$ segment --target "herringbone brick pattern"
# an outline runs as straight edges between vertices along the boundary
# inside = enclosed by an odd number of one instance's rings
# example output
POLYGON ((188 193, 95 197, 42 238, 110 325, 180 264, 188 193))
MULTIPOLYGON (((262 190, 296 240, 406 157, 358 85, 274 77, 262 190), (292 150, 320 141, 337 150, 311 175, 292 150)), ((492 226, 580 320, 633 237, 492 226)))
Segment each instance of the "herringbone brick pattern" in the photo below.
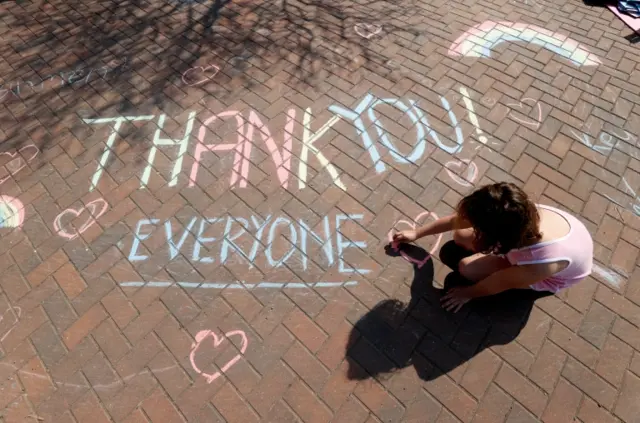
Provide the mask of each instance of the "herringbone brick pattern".
POLYGON ((638 422, 640 418, 640 58, 627 29, 605 8, 575 2, 555 3, 544 0, 404 1, 117 0, 80 2, 6 1, 0 4, 0 195, 0 420, 4 422, 434 422, 638 422), (449 214, 462 196, 481 184, 506 180, 520 184, 541 203, 557 206, 578 215, 595 237, 597 270, 585 282, 556 297, 482 300, 455 315, 442 311, 438 301, 449 270, 435 257, 450 236, 423 240, 408 254, 417 262, 429 251, 433 259, 411 264, 387 248, 390 228, 449 214))

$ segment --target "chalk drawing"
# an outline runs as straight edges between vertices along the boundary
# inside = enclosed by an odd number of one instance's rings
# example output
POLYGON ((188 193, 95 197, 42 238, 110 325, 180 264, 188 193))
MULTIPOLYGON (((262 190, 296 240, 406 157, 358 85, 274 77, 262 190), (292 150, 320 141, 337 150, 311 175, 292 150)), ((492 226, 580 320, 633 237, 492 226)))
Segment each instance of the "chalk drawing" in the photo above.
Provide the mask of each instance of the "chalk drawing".
POLYGON ((84 206, 77 210, 72 208, 67 209, 60 213, 55 219, 53 223, 54 229, 58 235, 69 240, 73 240, 83 233, 89 228, 95 224, 98 218, 102 216, 106 211, 108 207, 108 203, 103 199, 99 198, 88 203, 84 206), (88 216, 82 225, 75 230, 71 229, 65 229, 65 222, 62 221, 69 216, 73 219, 80 217, 84 212, 88 212, 88 216))
MULTIPOLYGON (((339 273, 368 273, 370 269, 357 269, 348 267, 343 259, 344 252, 351 248, 367 249, 367 244, 362 241, 345 239, 339 229, 345 221, 356 221, 364 219, 362 214, 337 214, 333 219, 329 216, 324 216, 321 222, 324 232, 323 236, 314 232, 303 219, 294 220, 286 216, 250 216, 249 219, 231 216, 208 218, 193 217, 186 223, 183 231, 174 238, 174 226, 170 219, 161 223, 159 219, 143 219, 138 222, 135 229, 128 258, 132 262, 149 260, 149 256, 140 253, 141 243, 150 237, 159 226, 163 227, 168 249, 168 259, 173 260, 181 254, 194 262, 209 264, 214 263, 226 264, 234 255, 252 269, 260 251, 263 255, 267 266, 275 268, 284 266, 288 261, 300 260, 303 270, 307 270, 309 258, 307 252, 312 242, 322 247, 325 262, 332 266, 337 263, 339 273), (285 233, 289 249, 280 257, 274 257, 274 246, 281 237, 281 233, 285 233), (251 244, 251 248, 241 248, 238 244, 242 240, 251 244), (210 255, 203 256, 204 246, 210 255)), ((319 260, 323 257, 318 255, 313 258, 319 260)))
POLYGON ((112 150, 122 124, 125 122, 130 122, 150 120, 155 117, 151 115, 149 116, 125 116, 109 118, 105 118, 89 119, 83 118, 83 122, 90 124, 114 123, 111 134, 109 136, 106 142, 105 149, 102 155, 96 171, 91 180, 90 192, 96 188, 102 174, 108 161, 109 155, 112 150))
POLYGON ((188 69, 182 75, 182 80, 186 85, 191 86, 196 86, 206 82, 210 80, 215 77, 218 73, 220 69, 217 65, 210 65, 204 67, 200 66, 188 69))
POLYGON ((487 106, 490 107, 494 106, 496 104, 496 100, 490 97, 487 97, 487 98, 480 99, 482 103, 487 106))
POLYGON ((592 268, 593 272, 601 278, 612 287, 616 289, 620 289, 624 281, 623 277, 608 269, 602 267, 594 262, 592 268))
MULTIPOLYGON (((606 132, 601 132, 598 137, 591 138, 590 136, 582 132, 578 132, 572 129, 570 131, 573 136, 584 145, 596 152, 608 157, 614 148, 617 149, 631 157, 640 160, 640 151, 637 147, 640 145, 637 141, 638 139, 635 135, 623 130, 622 133, 612 130, 613 135, 606 132)), ((590 123, 583 126, 589 127, 590 123)))
POLYGON ((0 342, 3 342, 6 338, 13 330, 17 325, 21 316, 22 309, 19 307, 8 306, 10 307, 0 316, 0 323, 3 321, 8 312, 12 312, 9 314, 13 317, 13 322, 7 330, 1 338, 0 336, 0 342))
POLYGON ((17 228, 23 225, 25 215, 25 210, 21 201, 13 197, 4 195, 0 195, 0 228, 17 228))
POLYGON ((529 119, 522 119, 520 118, 512 112, 509 113, 512 118, 522 124, 526 125, 531 126, 536 130, 540 127, 542 119, 542 108, 540 102, 537 101, 531 98, 524 98, 518 104, 513 103, 507 104, 508 107, 517 108, 521 113, 524 108, 524 103, 529 103, 538 110, 537 116, 537 120, 529 119))
POLYGON ((492 49, 503 42, 523 42, 536 44, 549 50, 569 60, 577 66, 596 66, 602 64, 601 60, 585 46, 563 34, 553 32, 538 26, 508 21, 494 21, 488 20, 469 29, 453 42, 448 51, 449 56, 460 57, 479 57, 491 58, 492 49))
POLYGON ((192 366, 195 371, 205 377, 205 378, 209 384, 225 373, 235 364, 240 360, 246 351, 248 344, 248 340, 244 331, 239 330, 235 330, 225 333, 222 337, 218 337, 212 330, 204 330, 197 333, 195 337, 196 342, 192 344, 189 357, 192 366), (212 374, 205 373, 199 369, 195 362, 195 354, 202 343, 207 337, 213 338, 213 347, 216 348, 226 339, 230 338, 232 336, 239 336, 242 341, 242 344, 240 348, 240 353, 236 355, 220 368, 220 370, 212 374))
POLYGON ((457 161, 448 161, 444 166, 446 172, 453 181, 466 188, 473 187, 478 175, 478 169, 476 164, 472 161, 468 159, 460 159, 457 161))
POLYGON ((312 283, 278 282, 263 281, 255 283, 248 283, 241 281, 228 283, 220 282, 188 282, 182 281, 178 282, 170 281, 154 281, 150 282, 138 281, 126 281, 118 284, 122 287, 154 287, 158 288, 179 287, 193 289, 214 289, 221 290, 228 289, 243 290, 266 289, 289 289, 332 288, 357 285, 358 281, 332 282, 325 281, 312 283))
POLYGON ((29 144, 17 150, 13 153, 7 152, 0 153, 0 157, 6 155, 12 159, 4 166, 8 172, 8 176, 0 179, 0 185, 24 168, 39 154, 40 150, 33 144, 29 144), (27 158, 27 153, 30 153, 27 158))
POLYGON ((361 23, 357 23, 354 27, 355 32, 362 37, 366 39, 369 39, 378 34, 382 31, 382 26, 377 25, 373 24, 361 23))
POLYGON ((399 243, 393 241, 393 233, 398 230, 395 228, 401 223, 411 227, 414 231, 424 217, 432 216, 435 221, 439 218, 435 213, 426 211, 421 213, 411 222, 403 220, 398 220, 393 226, 388 235, 389 242, 390 242, 393 249, 400 252, 401 256, 406 260, 417 265, 419 269, 427 262, 439 247, 443 234, 439 234, 433 247, 423 259, 419 260, 411 257, 401 250, 399 248, 399 243))
POLYGON ((475 113, 474 107, 467 89, 463 85, 459 90, 463 97, 463 100, 468 111, 468 115, 471 122, 474 126, 476 128, 476 132, 478 136, 478 140, 485 145, 487 142, 487 137, 483 135, 483 133, 480 127, 478 119, 475 113))

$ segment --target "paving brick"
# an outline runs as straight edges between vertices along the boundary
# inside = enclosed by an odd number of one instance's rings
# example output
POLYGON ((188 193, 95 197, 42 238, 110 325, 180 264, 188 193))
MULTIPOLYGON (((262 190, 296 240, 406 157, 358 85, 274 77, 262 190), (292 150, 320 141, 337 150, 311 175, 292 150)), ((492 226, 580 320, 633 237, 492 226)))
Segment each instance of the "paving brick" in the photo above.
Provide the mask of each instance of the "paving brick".
POLYGON ((544 410, 547 403, 547 396, 545 393, 530 382, 523 376, 508 366, 503 366, 498 374, 496 378, 496 383, 508 393, 525 406, 529 410, 537 416, 540 416, 544 410))
POLYGON ((620 386, 625 371, 629 366, 630 361, 633 354, 633 349, 615 337, 610 335, 607 339, 606 343, 602 351, 596 367, 596 373, 615 386, 620 386))
POLYGON ((576 415, 582 399, 582 394, 578 389, 567 382, 563 379, 560 379, 551 396, 548 404, 542 417, 542 421, 549 422, 563 422, 572 421, 576 415))
POLYGON ((607 409, 611 409, 615 400, 616 390, 604 380, 575 360, 570 356, 561 375, 574 385, 577 386, 590 397, 607 409))
POLYGON ((552 392, 563 368, 568 354, 551 341, 546 340, 528 375, 531 380, 548 393, 552 392))
POLYGON ((63 333, 63 339, 68 349, 74 349, 80 342, 87 335, 95 328, 107 317, 103 307, 99 304, 97 304, 81 317, 68 329, 63 333))
POLYGON ((485 422, 500 422, 505 420, 507 415, 512 408, 513 398, 508 395, 494 384, 489 386, 485 396, 484 396, 481 401, 473 421, 478 423, 485 422))
POLYGON ((615 408, 615 414, 620 417, 624 421, 632 421, 637 418, 638 414, 640 411, 640 404, 638 401, 638 394, 640 391, 640 378, 628 372, 626 372, 623 383, 621 393, 615 408))
POLYGON ((286 402, 297 415, 301 417, 304 422, 322 422, 329 421, 332 415, 328 408, 315 396, 311 390, 300 381, 296 381, 288 390, 283 398, 286 402))

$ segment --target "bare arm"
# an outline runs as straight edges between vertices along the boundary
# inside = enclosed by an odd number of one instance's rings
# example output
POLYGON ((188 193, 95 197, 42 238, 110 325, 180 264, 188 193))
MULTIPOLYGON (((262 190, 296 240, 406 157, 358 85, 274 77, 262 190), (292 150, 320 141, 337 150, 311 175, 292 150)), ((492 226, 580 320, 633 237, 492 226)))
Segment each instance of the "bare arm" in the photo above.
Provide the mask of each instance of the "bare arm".
POLYGON ((453 214, 448 216, 440 218, 432 222, 426 224, 414 230, 407 230, 396 233, 393 237, 394 242, 411 242, 426 236, 438 234, 456 229, 462 229, 471 227, 470 223, 462 219, 457 214, 453 214))

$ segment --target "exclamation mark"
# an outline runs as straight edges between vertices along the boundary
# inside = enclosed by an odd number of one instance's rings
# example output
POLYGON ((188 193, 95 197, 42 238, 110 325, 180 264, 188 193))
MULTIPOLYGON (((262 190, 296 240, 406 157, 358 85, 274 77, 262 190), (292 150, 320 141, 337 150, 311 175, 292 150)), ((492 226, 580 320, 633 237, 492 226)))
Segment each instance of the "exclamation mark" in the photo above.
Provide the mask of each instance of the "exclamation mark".
POLYGON ((468 115, 471 122, 475 127, 478 138, 481 143, 486 144, 488 140, 486 136, 484 136, 482 130, 480 129, 479 122, 474 109, 473 105, 466 87, 460 87, 459 91, 463 96, 464 103, 468 110, 468 115))

